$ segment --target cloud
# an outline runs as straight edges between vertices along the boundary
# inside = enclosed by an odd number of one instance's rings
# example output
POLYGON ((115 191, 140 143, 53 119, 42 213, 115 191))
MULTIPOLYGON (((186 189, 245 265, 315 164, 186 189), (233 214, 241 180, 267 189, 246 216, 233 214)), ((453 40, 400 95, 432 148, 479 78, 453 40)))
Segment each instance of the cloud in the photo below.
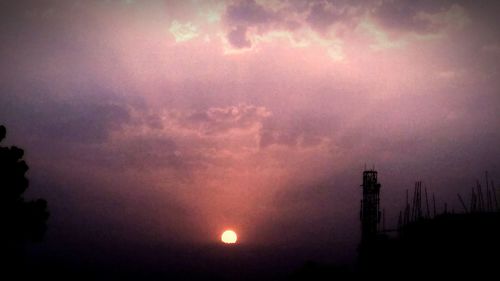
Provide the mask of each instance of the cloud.
POLYGON ((175 20, 174 20, 171 25, 169 29, 170 32, 174 35, 176 43, 177 42, 181 42, 188 41, 199 36, 198 30, 196 26, 189 22, 183 24, 175 20))
POLYGON ((227 7, 225 15, 226 20, 232 23, 241 24, 254 25, 263 24, 268 22, 272 20, 274 16, 272 12, 267 10, 262 6, 258 4, 253 0, 248 1, 240 1, 227 7))
POLYGON ((342 28, 347 28, 347 30, 353 30, 356 26, 365 12, 367 8, 355 2, 333 1, 314 1, 310 3, 306 19, 306 23, 310 25, 315 30, 323 34, 324 34, 334 25, 341 25, 342 28))
POLYGON ((46 96, 43 100, 39 101, 34 100, 28 103, 6 99, 8 103, 14 103, 13 107, 2 110, 6 120, 11 120, 11 115, 14 111, 18 117, 14 122, 22 126, 23 130, 30 131, 32 136, 48 139, 58 143, 70 142, 81 143, 103 143, 107 140, 111 132, 118 130, 124 125, 131 121, 128 106, 119 103, 90 101, 60 101, 46 96))
POLYGON ((252 28, 252 33, 261 34, 271 27, 280 24, 276 13, 267 9, 263 6, 252 0, 253 1, 237 1, 228 5, 223 17, 224 21, 228 28, 227 35, 228 41, 236 48, 246 48, 251 47, 251 41, 248 37, 250 36, 247 29, 252 28))
MULTIPOLYGON (((299 41, 305 40, 318 43, 314 36, 310 36, 303 30, 312 30, 325 40, 337 41, 342 40, 349 40, 356 35, 356 31, 364 27, 373 38, 375 49, 381 49, 389 47, 401 46, 410 41, 429 38, 440 34, 450 28, 461 29, 467 22, 467 16, 462 6, 452 1, 388 1, 374 2, 356 1, 304 1, 300 3, 296 2, 278 1, 271 5, 265 2, 245 1, 236 1, 229 4, 223 17, 227 29, 226 36, 234 48, 248 48, 259 41, 258 38, 277 32, 289 32, 299 41)), ((337 61, 343 50, 337 42, 335 51, 329 47, 329 53, 334 52, 333 58, 337 61)))
MULTIPOLYGON (((90 107, 81 107, 81 114, 70 118, 62 117, 60 122, 44 116, 40 117, 46 125, 34 124, 42 129, 37 137, 46 140, 55 140, 59 148, 52 157, 66 163, 76 161, 90 167, 95 167, 112 172, 121 171, 141 171, 155 174, 160 173, 165 177, 172 172, 172 180, 182 180, 210 166, 215 167, 227 164, 246 155, 251 151, 258 152, 258 133, 263 121, 272 115, 265 107, 242 104, 224 107, 211 107, 205 110, 185 110, 175 109, 156 111, 145 108, 129 107, 127 112, 126 119, 122 119, 120 107, 101 106, 97 109, 90 107), (75 154, 71 159, 64 159, 67 154, 75 154), (87 122, 83 122, 83 116, 87 122)), ((76 111, 73 107, 65 110, 76 111)))
POLYGON ((451 5, 443 1, 415 1, 403 0, 401 1, 383 1, 380 5, 376 6, 372 14, 373 18, 384 27, 389 29, 407 32, 428 33, 437 31, 441 26, 424 15, 430 15, 443 12, 451 5))
POLYGON ((246 130, 258 126, 265 119, 271 115, 271 112, 264 107, 242 104, 234 106, 222 107, 212 107, 202 111, 197 111, 178 113, 177 112, 176 121, 182 129, 186 129, 198 132, 203 136, 212 136, 225 135, 235 130, 246 130))
POLYGON ((233 47, 240 48, 247 48, 251 47, 252 43, 251 42, 247 37, 247 27, 243 26, 237 26, 227 33, 227 38, 229 42, 233 47))

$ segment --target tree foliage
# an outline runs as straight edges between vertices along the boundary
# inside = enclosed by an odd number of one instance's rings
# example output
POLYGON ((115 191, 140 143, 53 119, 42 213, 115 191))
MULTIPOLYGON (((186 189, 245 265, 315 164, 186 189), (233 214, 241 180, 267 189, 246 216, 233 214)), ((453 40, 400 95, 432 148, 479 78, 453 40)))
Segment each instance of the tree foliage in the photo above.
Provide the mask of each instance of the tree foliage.
MULTIPOLYGON (((8 147, 0 145, 0 237, 2 243, 16 244, 28 241, 39 241, 42 239, 46 229, 46 222, 49 216, 46 200, 41 199, 27 201, 24 199, 23 194, 29 186, 29 182, 25 175, 29 168, 23 159, 24 151, 16 146, 8 147)), ((6 136, 6 128, 0 125, 0 144, 6 136)))

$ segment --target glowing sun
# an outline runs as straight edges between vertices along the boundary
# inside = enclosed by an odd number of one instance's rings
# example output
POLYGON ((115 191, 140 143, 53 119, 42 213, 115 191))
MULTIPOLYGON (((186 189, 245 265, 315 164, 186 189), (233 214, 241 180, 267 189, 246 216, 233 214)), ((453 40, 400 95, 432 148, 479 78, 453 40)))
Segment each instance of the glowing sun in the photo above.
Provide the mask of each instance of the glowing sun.
POLYGON ((223 232, 221 236, 221 241, 224 243, 228 244, 232 244, 236 243, 237 239, 237 235, 234 231, 230 230, 227 230, 223 232))

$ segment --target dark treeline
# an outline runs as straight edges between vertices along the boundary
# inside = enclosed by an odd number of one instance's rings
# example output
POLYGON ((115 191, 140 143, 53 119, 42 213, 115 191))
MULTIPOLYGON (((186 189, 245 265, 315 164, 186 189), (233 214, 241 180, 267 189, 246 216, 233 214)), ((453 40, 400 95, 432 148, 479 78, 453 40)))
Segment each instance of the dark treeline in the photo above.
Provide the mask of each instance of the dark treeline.
MULTIPOLYGON (((26 242, 37 242, 42 240, 46 229, 46 222, 49 216, 46 200, 40 199, 29 201, 24 198, 23 194, 29 186, 29 182, 25 175, 29 168, 23 159, 24 151, 16 146, 8 147, 0 145, 0 251, 0 263, 1 271, 3 275, 15 272, 22 274, 23 264, 23 250, 26 242)), ((5 126, 0 126, 0 143, 4 140, 7 132, 5 126)))

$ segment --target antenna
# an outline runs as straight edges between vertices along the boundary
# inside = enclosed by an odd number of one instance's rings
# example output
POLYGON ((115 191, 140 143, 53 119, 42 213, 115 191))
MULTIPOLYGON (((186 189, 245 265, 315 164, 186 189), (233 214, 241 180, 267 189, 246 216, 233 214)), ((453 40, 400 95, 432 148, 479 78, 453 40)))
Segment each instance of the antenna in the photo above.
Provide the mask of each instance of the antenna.
POLYGON ((425 186, 425 191, 426 207, 426 217, 429 218, 430 218, 429 202, 428 197, 427 190, 427 186, 425 186))
POLYGON ((435 195, 433 192, 432 196, 433 202, 433 217, 436 217, 436 206, 435 195))
POLYGON ((497 197, 495 189, 494 181, 492 180, 491 182, 493 194, 495 205, 497 211, 499 210, 498 201, 497 202, 497 197))
POLYGON ((468 212, 467 208, 461 196, 459 196, 461 195, 457 193, 458 199, 459 197, 460 203, 461 203, 463 208, 464 208, 465 213, 469 213, 468 212))

